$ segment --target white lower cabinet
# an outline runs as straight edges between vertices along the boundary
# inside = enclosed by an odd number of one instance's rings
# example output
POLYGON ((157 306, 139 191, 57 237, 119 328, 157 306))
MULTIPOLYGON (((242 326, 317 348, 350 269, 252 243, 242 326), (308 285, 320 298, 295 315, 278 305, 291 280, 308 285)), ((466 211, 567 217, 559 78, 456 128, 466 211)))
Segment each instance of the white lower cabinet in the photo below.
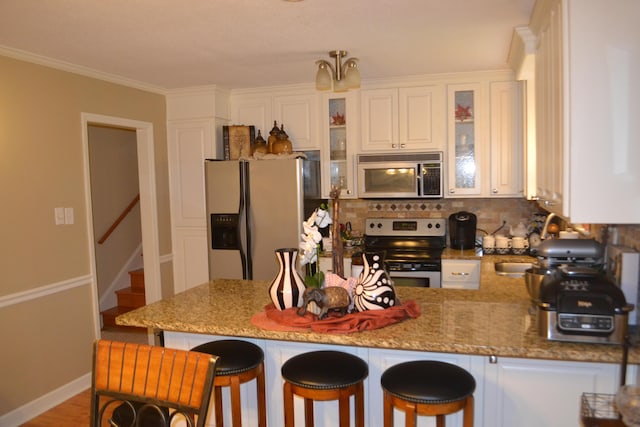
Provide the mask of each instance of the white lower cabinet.
POLYGON ((614 364, 552 361, 524 359, 498 358, 497 363, 486 363, 484 375, 484 389, 485 411, 483 420, 475 425, 490 427, 571 427, 580 425, 580 399, 583 392, 616 393, 619 379, 619 366, 614 364))
MULTIPOLYGON (((280 426, 284 424, 281 366, 286 360, 300 353, 319 350, 337 350, 356 355, 368 363, 369 375, 365 383, 365 425, 369 427, 382 427, 383 418, 382 391, 379 379, 385 370, 395 364, 415 360, 436 360, 451 363, 468 370, 476 380, 474 418, 476 427, 578 427, 580 423, 580 399, 583 392, 615 393, 619 380, 619 365, 615 364, 537 360, 500 357, 494 360, 487 356, 382 349, 324 344, 255 339, 241 337, 240 339, 252 342, 261 347, 265 353, 267 416, 269 426, 280 426)), ((173 332, 165 332, 165 345, 172 348, 189 349, 202 343, 229 337, 173 332)), ((243 426, 257 426, 257 414, 255 380, 241 385, 243 426)), ((337 401, 315 402, 316 425, 322 427, 335 427, 338 410, 337 401)), ((295 397, 295 409, 296 425, 303 425, 303 399, 295 397)), ((446 417, 447 427, 462 427, 461 412, 446 417)), ((417 427, 433 427, 436 423, 434 417, 419 417, 417 427)), ((231 419, 228 391, 223 391, 223 404, 226 419, 231 419)), ((404 413, 395 410, 395 425, 404 425, 404 413)), ((636 378, 636 365, 629 367, 629 378, 636 378)), ((214 417, 209 416, 209 425, 214 426, 214 417)), ((351 404, 352 422, 353 426, 353 404, 351 404)))

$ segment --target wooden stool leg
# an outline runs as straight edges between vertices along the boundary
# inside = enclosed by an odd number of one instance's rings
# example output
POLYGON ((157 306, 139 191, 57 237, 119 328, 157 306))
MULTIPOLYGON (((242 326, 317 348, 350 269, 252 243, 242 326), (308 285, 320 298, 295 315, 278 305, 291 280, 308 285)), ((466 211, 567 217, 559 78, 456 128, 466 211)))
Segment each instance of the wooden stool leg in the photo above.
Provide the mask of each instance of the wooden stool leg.
POLYGON ((216 426, 224 426, 222 407, 222 387, 216 386, 214 389, 215 412, 216 426))
POLYGON ((305 426, 308 427, 314 427, 314 403, 312 399, 305 398, 304 400, 305 416, 305 426))
POLYGON ((283 388, 284 411, 284 415, 285 427, 294 427, 294 415, 293 396, 291 383, 285 382, 283 388))
POLYGON ((393 406, 391 402, 391 397, 385 390, 383 393, 383 427, 393 427, 393 406))
POLYGON ((416 409, 416 405, 412 403, 408 404, 405 405, 405 418, 406 416, 405 425, 407 427, 416 427, 417 417, 416 409))
POLYGON ((445 415, 437 415, 436 418, 436 427, 446 427, 446 424, 445 415))
POLYGON ((474 396, 469 396, 466 400, 465 406, 463 410, 463 427, 473 427, 474 423, 474 396))
POLYGON ((364 418, 365 420, 364 411, 364 391, 363 382, 360 382, 357 386, 355 397, 355 421, 356 427, 364 427, 364 418))
POLYGON ((242 425, 241 407, 240 384, 240 379, 238 375, 233 375, 230 379, 230 392, 231 398, 232 420, 232 427, 241 427, 242 425))
POLYGON ((347 390, 341 390, 339 394, 338 404, 339 406, 339 427, 350 427, 350 396, 347 390))
POLYGON ((260 366, 260 371, 257 377, 256 382, 257 389, 258 411, 258 427, 266 427, 266 407, 265 384, 265 379, 264 366, 263 362, 260 366))

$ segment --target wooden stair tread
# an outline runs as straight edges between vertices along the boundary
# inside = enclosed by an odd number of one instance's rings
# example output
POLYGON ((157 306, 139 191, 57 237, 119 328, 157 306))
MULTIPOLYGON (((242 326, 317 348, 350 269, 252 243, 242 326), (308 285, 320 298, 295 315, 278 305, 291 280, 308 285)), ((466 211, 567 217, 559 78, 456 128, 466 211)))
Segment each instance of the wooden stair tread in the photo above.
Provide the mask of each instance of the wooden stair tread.
POLYGON ((112 329, 135 330, 141 330, 147 328, 131 327, 127 326, 117 325, 115 321, 116 317, 120 315, 131 311, 135 309, 131 307, 126 307, 116 306, 101 312, 102 317, 103 321, 102 329, 112 329))
POLYGON ((144 268, 140 268, 140 269, 129 271, 130 279, 130 283, 132 288, 140 292, 145 292, 144 272, 144 268))

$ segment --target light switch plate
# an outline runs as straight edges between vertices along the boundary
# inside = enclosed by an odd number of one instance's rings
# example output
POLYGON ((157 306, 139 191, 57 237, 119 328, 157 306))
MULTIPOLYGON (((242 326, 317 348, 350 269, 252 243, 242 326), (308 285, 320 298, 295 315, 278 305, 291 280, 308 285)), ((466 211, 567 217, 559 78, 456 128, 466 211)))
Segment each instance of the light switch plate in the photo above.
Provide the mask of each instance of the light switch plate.
POLYGON ((68 208, 64 208, 64 223, 67 224, 74 224, 74 209, 71 207, 66 207, 68 208))
POLYGON ((56 207, 55 209, 54 207, 54 212, 55 224, 57 225, 61 225, 65 224, 65 212, 63 207, 56 207))

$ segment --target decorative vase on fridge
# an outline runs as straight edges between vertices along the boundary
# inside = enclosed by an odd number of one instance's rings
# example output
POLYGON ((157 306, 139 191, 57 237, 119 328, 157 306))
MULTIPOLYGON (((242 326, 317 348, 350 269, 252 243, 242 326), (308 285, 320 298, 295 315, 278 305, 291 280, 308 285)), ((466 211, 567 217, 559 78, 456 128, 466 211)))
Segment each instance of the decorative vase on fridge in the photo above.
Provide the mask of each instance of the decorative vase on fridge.
POLYGON ((353 296, 356 310, 359 311, 384 309, 396 305, 398 302, 393 284, 388 273, 384 268, 384 252, 365 252, 363 255, 364 266, 362 271, 359 276, 355 287, 353 296))
POLYGON ((279 270, 272 282, 269 289, 269 293, 272 301, 277 309, 282 310, 289 308, 301 306, 303 301, 303 294, 306 288, 303 279, 296 270, 296 265, 298 250, 295 248, 283 248, 275 250, 275 253, 279 263, 279 270))

